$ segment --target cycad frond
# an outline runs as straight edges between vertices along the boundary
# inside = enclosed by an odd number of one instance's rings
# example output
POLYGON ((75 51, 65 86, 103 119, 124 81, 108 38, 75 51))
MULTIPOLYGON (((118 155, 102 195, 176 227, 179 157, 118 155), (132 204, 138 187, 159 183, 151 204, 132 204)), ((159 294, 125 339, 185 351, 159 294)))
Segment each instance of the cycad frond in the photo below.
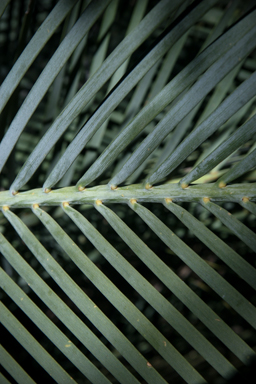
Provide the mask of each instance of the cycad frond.
POLYGON ((255 304, 256 274, 254 257, 256 249, 255 222, 255 181, 256 11, 254 2, 205 0, 199 1, 139 0, 125 4, 116 0, 71 1, 59 0, 56 5, 50 0, 46 2, 30 2, 26 10, 20 2, 4 2, 0 5, 2 57, 0 100, 0 153, 1 185, 0 250, 2 254, 0 315, 6 337, 0 352, 4 373, 0 380, 28 383, 53 380, 61 384, 65 382, 120 383, 217 383, 220 377, 227 379, 255 356, 256 309, 255 304), (29 367, 27 351, 34 359, 29 367))

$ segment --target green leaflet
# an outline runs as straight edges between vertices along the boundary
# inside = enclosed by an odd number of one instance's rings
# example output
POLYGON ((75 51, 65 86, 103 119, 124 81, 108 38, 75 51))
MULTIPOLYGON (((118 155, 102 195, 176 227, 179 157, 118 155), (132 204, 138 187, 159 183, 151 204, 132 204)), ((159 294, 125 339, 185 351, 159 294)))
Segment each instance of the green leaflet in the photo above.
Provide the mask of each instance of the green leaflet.
POLYGON ((56 382, 60 384, 64 382, 67 383, 74 384, 75 382, 66 372, 47 352, 32 336, 12 314, 1 302, 0 304, 1 314, 0 316, 1 322, 8 330, 38 362, 38 363, 42 365, 45 370, 54 378, 56 382))
MULTIPOLYGON (((31 379, 31 378, 22 368, 10 354, 0 345, 0 352, 1 364, 4 368, 15 380, 20 382, 22 384, 35 384, 35 381, 31 379)), ((10 384, 10 383, 1 373, 0 375, 1 383, 6 384, 10 384)))
MULTIPOLYGON (((204 159, 189 173, 181 179, 180 183, 188 185, 195 180, 196 180, 207 173, 215 167, 219 163, 232 153, 238 148, 245 143, 255 134, 256 130, 256 114, 252 118, 241 127, 235 131, 235 133, 220 145, 208 156, 204 159)), ((244 167, 244 169, 248 169, 248 167, 244 167)), ((254 164, 251 164, 252 169, 254 164)), ((253 156, 250 157, 253 159, 253 156)))
MULTIPOLYGON (((211 87, 215 86, 237 63, 243 56, 242 49, 246 44, 245 56, 255 47, 256 28, 253 28, 241 41, 214 64, 208 70, 186 94, 174 108, 173 114, 168 114, 150 136, 142 143, 143 147, 138 149, 130 160, 135 162, 142 161, 146 156, 148 149, 153 150, 178 122, 211 90, 211 87), (171 126, 167 125, 170 120, 172 121, 171 126), (175 118, 173 116, 176 111, 175 118), (238 54, 239 58, 237 59, 238 54)), ((179 147, 168 159, 164 161, 154 173, 147 178, 146 183, 151 185, 159 181, 165 177, 174 169, 173 159, 179 151, 179 162, 182 162, 180 154, 182 150, 182 158, 184 158, 190 153, 185 150, 184 145, 179 147)), ((252 98, 255 94, 256 73, 251 76, 250 81, 246 82, 239 87, 229 99, 224 101, 220 108, 226 108, 229 102, 239 96, 239 100, 243 100, 244 104, 252 98), (245 94, 248 97, 244 98, 245 94)), ((109 184, 117 185, 123 181, 123 177, 116 175, 109 184)), ((219 118, 217 127, 228 119, 235 112, 230 108, 229 112, 230 116, 227 112, 223 122, 219 118)), ((196 135, 196 142, 202 142, 205 138, 204 134, 199 135, 193 131, 193 136, 196 135)), ((240 102, 238 105, 233 104, 233 107, 236 111, 241 106, 240 102)), ((190 141, 189 151, 191 151, 192 138, 188 138, 186 142, 190 141)), ((215 119, 216 110, 209 118, 215 119)), ((209 128, 206 133, 210 135, 209 128)), ((128 162, 125 168, 129 168, 128 162)), ((207 124, 205 120, 204 129, 207 124)), ((132 172, 130 168, 128 173, 132 172)), ((207 118, 207 123, 209 123, 207 118)))
MULTIPOLYGON (((158 277, 194 314, 196 314, 205 325, 217 336, 244 362, 248 361, 248 357, 254 355, 253 351, 249 349, 247 345, 233 332, 230 329, 201 299, 169 268, 157 257, 133 231, 112 211, 103 204, 95 204, 95 208, 101 213, 118 234, 136 254, 158 277)), ((255 286, 255 273, 249 269, 249 265, 242 260, 242 264, 246 264, 246 270, 244 271, 244 275, 249 272, 251 285, 255 286)), ((165 204, 169 209, 178 206, 172 203, 171 205, 169 204, 165 204)), ((226 244, 222 242, 221 246, 226 246, 223 252, 227 252, 227 248, 226 244)), ((202 232, 207 230, 202 223, 202 232)), ((233 252, 232 256, 240 257, 233 252)), ((182 215, 185 211, 180 208, 182 215)), ((208 231, 205 237, 209 237, 208 231)), ((231 258, 233 266, 235 264, 231 258)), ((216 244, 215 248, 220 245, 216 244)), ((196 224, 198 229, 198 221, 196 224)), ((233 250, 229 249, 228 250, 229 252, 233 250)))
MULTIPOLYGON (((183 20, 158 43, 158 44, 138 65, 109 96, 92 117, 85 125, 74 139, 61 158, 45 182, 43 188, 46 189, 53 187, 65 173, 89 140, 98 129, 107 119, 111 113, 121 101, 147 72, 167 51, 194 23, 197 19, 211 7, 215 0, 211 0, 206 3, 205 2, 196 7, 190 15, 183 20)), ((91 171, 96 177, 102 171, 102 167, 96 164, 91 171)), ((84 177, 77 182, 80 187, 86 185, 84 181, 84 177)))
MULTIPOLYGON (((41 27, 33 37, 16 62, 11 71, 8 75, 5 80, 2 84, 0 88, 0 110, 1 112, 20 81, 36 57, 58 27, 70 11, 77 1, 70 0, 60 0, 56 6, 48 16, 44 22, 41 27)), ((1 6, 5 7, 9 1, 2 1, 1 6)))
POLYGON ((256 152, 255 148, 251 153, 244 157, 244 159, 239 162, 232 168, 221 177, 218 181, 218 185, 222 187, 241 176, 241 175, 255 167, 256 163, 255 157, 256 153, 256 152))
MULTIPOLYGON (((93 74, 57 118, 44 136, 40 141, 24 165, 11 187, 12 191, 18 191, 30 178, 46 156, 52 147, 61 136, 74 119, 82 110, 90 100, 115 71, 129 56, 154 30, 178 5, 178 0, 170 3, 168 0, 162 0, 142 21, 122 42, 108 57, 94 75, 93 74)), ((78 35, 77 45, 81 39, 97 19, 107 5, 106 1, 98 0, 92 3, 92 13, 85 12, 77 27, 78 31, 74 30, 78 35), (98 14, 96 13, 94 7, 99 8, 98 14), (88 24, 82 19, 88 19, 88 24), (81 28, 85 33, 81 35, 81 28), (86 25, 86 30, 83 26, 86 25)), ((73 44, 67 38, 67 46, 72 47, 70 55, 74 49, 73 44)), ((63 53, 60 48, 56 52, 60 52, 60 58, 63 64, 63 53)), ((54 59, 53 66, 57 65, 54 59)), ((49 71, 51 71, 51 66, 48 65, 49 71)), ((66 61, 69 57, 65 54, 66 61)), ((41 82, 44 83, 43 77, 41 82)), ((8 153, 5 158, 8 158, 8 153)))
POLYGON ((248 228, 238 220, 234 217, 227 211, 221 207, 209 201, 206 201, 208 202, 203 203, 206 209, 210 211, 224 223, 232 231, 244 242, 253 250, 255 251, 256 249, 256 235, 248 228))
MULTIPOLYGON (((141 364, 141 359, 144 360, 126 339, 122 335, 118 330, 84 293, 64 271, 19 219, 9 210, 4 212, 20 234, 27 245, 36 255, 40 262, 49 273, 71 299, 89 319, 101 329, 102 333, 120 349, 122 347, 124 355, 136 365, 140 363, 138 369, 144 370, 148 374, 146 363, 141 364)), ((49 289, 40 277, 38 277, 28 265, 24 265, 14 248, 10 253, 10 245, 2 238, 1 248, 8 260, 16 269, 20 267, 19 272, 30 283, 31 287, 37 291, 39 296, 44 298, 47 302, 48 307, 55 313, 86 347, 90 349, 103 364, 109 367, 114 376, 118 376, 122 383, 128 381, 137 382, 133 377, 111 353, 72 311, 62 302, 57 297, 52 290, 48 296, 49 289)), ((151 379, 156 381, 157 373, 154 374, 151 369, 150 373, 151 379)), ((88 264, 91 265, 92 273, 97 269, 88 258, 88 264)), ((84 263, 84 254, 81 252, 80 262, 84 263)), ((35 208, 35 212, 43 212, 39 208, 35 208)), ((76 245, 71 242, 72 249, 76 245)))
MULTIPOLYGON (((253 21, 252 15, 248 15, 248 19, 244 19, 213 44, 211 45, 195 59, 168 84, 165 87, 152 101, 141 110, 138 114, 120 133, 99 157, 79 181, 78 186, 84 187, 91 182, 105 170, 122 151, 128 143, 130 143, 159 112, 182 93, 195 79, 224 53, 230 46, 228 42, 232 41, 232 43, 236 42, 250 25, 253 21)), ((139 164, 135 161, 134 161, 134 166, 139 164)), ((256 13, 255 11, 254 18, 256 13)))
MULTIPOLYGON (((104 1, 100 0, 96 0, 91 2, 86 10, 65 38, 56 51, 46 67, 43 71, 13 120, 12 123, 2 141, 0 147, 0 169, 1 171, 19 137, 35 110, 53 81, 73 52, 79 43, 104 10, 110 0, 104 1)), ((34 47, 28 47, 29 52, 34 47)), ((48 143, 46 148, 49 148, 49 140, 47 139, 48 143)), ((43 30, 46 34, 47 28, 43 30)), ((20 63, 21 67, 23 66, 23 62, 20 63)), ((37 39, 34 44, 38 44, 37 39)), ((14 76, 19 69, 14 72, 14 76)), ((43 46, 46 41, 43 41, 43 46)))
MULTIPOLYGON (((41 211, 39 216, 51 232, 60 245, 65 247, 65 250, 81 270, 108 299, 131 323, 154 347, 179 373, 183 377, 189 382, 200 381, 202 380, 198 374, 189 364, 185 364, 184 358, 179 353, 159 332, 140 312, 135 306, 131 304, 127 298, 108 280, 104 274, 97 270, 93 263, 85 263, 85 262, 82 252, 78 248, 65 233, 45 212, 41 211), (157 343, 159 339, 163 340, 161 344, 157 343), (184 371, 181 370, 181 366, 185 367, 184 371), (76 253, 74 253, 74 248, 76 248, 76 253)), ((82 227, 86 222, 80 214, 67 205, 63 205, 66 212, 72 217, 72 213, 76 218, 76 223, 82 227), (78 216, 81 220, 77 220, 78 216)), ((93 231, 93 227, 87 226, 86 229, 93 231)), ((39 212, 37 207, 35 212, 39 212)), ((134 356, 129 357, 134 359, 134 356)))
MULTIPOLYGON (((204 356, 206 360, 218 370, 221 375, 228 378, 234 372, 234 368, 218 354, 218 351, 213 348, 190 324, 167 300, 163 297, 121 256, 89 223, 77 212, 71 208, 67 207, 66 211, 72 219, 79 227, 82 231, 90 240, 99 251, 111 264, 134 288, 138 292, 167 320, 170 325, 174 328, 196 349, 204 356)), ((122 309, 122 305, 119 302, 118 310, 122 309)), ((129 315, 129 321, 133 322, 129 315)), ((123 312, 127 318, 128 314, 123 312)), ((147 339, 150 336, 145 334, 147 339)), ((111 295, 115 295, 113 291, 111 295)), ((134 314, 134 318, 138 317, 134 314)), ((152 334, 154 331, 152 328, 152 334)))
POLYGON ((0 269, 1 283, 2 287, 6 292, 29 317, 49 338, 74 365, 92 382, 96 384, 99 383, 105 384, 110 383, 103 375, 81 352, 59 329, 56 325, 49 320, 49 319, 33 302, 10 278, 2 269, 0 269))
MULTIPOLYGON (((224 279, 219 275, 203 260, 183 242, 167 227, 155 216, 151 212, 141 205, 135 202, 131 202, 130 207, 147 223, 163 242, 165 242, 171 249, 175 249, 176 254, 193 270, 213 289, 238 312, 245 319, 256 329, 256 308, 248 301, 224 279)), ((213 204, 207 202, 206 204, 213 204)))
MULTIPOLYGON (((196 219, 183 208, 173 203, 169 202, 170 203, 165 202, 164 205, 173 213, 193 232, 216 254, 238 274, 242 278, 256 290, 256 270, 247 262, 241 257, 231 248, 227 245, 204 225, 200 221, 196 219)), ((232 224, 232 228, 238 222, 233 217, 230 222, 232 224)), ((217 214, 212 211, 215 215, 217 214)))

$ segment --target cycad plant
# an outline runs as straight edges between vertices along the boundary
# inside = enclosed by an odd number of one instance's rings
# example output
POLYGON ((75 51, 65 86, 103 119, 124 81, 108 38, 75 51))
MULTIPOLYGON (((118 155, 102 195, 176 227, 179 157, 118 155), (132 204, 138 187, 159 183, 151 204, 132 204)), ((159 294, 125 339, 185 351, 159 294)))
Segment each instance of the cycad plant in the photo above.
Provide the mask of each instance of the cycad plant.
POLYGON ((161 384, 166 383, 223 383, 250 363, 255 354, 256 300, 255 237, 256 91, 256 1, 100 0, 19 1, 0 0, 1 83, 0 94, 0 155, 1 187, 0 198, 1 306, 2 338, 0 383, 7 383, 139 383, 161 384))

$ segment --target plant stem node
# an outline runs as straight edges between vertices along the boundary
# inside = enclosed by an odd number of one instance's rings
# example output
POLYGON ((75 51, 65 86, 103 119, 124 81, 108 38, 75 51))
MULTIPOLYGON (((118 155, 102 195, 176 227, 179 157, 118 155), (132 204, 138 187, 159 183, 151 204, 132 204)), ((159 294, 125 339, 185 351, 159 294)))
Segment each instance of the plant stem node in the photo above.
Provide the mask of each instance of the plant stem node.
POLYGON ((95 204, 99 206, 100 205, 102 205, 102 200, 98 199, 95 201, 95 204))
POLYGON ((243 197, 242 200, 244 203, 247 203, 251 200, 247 197, 243 197))
POLYGON ((62 204, 64 208, 68 207, 69 206, 69 202, 63 202, 62 204))
POLYGON ((78 189, 80 192, 86 189, 84 188, 86 187, 81 186, 79 186, 78 189))
POLYGON ((44 191, 46 193, 50 193, 51 191, 51 189, 49 188, 45 188, 44 191))
POLYGON ((186 183, 182 183, 181 186, 182 189, 186 189, 188 186, 188 184, 186 183))
POLYGON ((203 200, 204 203, 206 203, 210 202, 210 198, 208 197, 204 197, 203 200))
POLYGON ((172 203, 172 199, 170 198, 166 198, 165 201, 167 204, 170 203, 172 203))
POLYGON ((219 188, 223 188, 226 187, 226 183, 222 182, 221 182, 218 184, 219 188))
POLYGON ((130 199, 130 202, 133 206, 137 201, 137 200, 133 198, 134 199, 130 199))
POLYGON ((6 205, 2 207, 2 210, 5 211, 9 210, 9 206, 6 205))
POLYGON ((147 190, 152 188, 152 185, 148 183, 146 183, 145 187, 147 190))
POLYGON ((39 204, 36 203, 32 205, 33 209, 35 209, 39 208, 39 204))

